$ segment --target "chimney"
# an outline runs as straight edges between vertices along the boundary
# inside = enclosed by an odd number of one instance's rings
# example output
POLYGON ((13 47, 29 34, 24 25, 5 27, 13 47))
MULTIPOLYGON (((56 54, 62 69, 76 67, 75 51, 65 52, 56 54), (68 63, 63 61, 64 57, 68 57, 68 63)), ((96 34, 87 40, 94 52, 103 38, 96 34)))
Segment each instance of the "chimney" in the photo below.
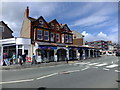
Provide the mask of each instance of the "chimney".
POLYGON ((29 8, 28 5, 25 11, 25 17, 29 17, 29 8))

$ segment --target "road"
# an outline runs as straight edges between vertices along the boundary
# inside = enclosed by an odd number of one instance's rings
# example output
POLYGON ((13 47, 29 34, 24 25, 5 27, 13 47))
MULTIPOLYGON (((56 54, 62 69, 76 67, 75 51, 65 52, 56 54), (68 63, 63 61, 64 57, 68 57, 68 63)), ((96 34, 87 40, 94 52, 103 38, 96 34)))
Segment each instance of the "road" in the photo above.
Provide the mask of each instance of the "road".
POLYGON ((81 62, 69 62, 69 64, 63 64, 55 66, 42 67, 34 68, 29 68, 18 70, 3 70, 2 73, 2 82, 0 82, 0 85, 2 85, 2 88, 38 88, 42 87, 49 88, 118 88, 118 82, 115 81, 118 80, 118 75, 120 72, 118 69, 118 58, 115 56, 101 56, 103 57, 99 58, 85 60, 81 62))

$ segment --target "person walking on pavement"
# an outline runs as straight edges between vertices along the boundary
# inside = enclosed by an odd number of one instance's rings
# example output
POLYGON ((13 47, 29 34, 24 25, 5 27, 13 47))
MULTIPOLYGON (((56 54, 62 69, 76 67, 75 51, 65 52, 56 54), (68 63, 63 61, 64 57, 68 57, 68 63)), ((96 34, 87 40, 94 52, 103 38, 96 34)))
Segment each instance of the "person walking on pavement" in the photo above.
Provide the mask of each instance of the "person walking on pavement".
POLYGON ((25 52, 22 56, 23 62, 24 65, 26 61, 26 55, 25 52))
POLYGON ((23 63, 22 56, 20 55, 18 56, 20 65, 24 64, 23 63))
POLYGON ((15 53, 13 53, 12 58, 13 62, 11 63, 15 64, 17 62, 15 61, 16 59, 15 53))
POLYGON ((31 65, 34 64, 36 64, 36 56, 34 54, 33 52, 32 61, 31 65))

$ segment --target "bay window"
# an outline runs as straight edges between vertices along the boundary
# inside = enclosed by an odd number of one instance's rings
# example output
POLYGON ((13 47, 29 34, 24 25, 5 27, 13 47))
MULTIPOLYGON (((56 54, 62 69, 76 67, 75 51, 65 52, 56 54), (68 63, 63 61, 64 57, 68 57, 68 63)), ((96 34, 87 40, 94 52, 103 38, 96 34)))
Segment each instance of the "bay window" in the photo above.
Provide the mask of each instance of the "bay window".
POLYGON ((54 33, 51 33, 50 35, 50 39, 53 43, 54 41, 54 33))
POLYGON ((60 42, 60 35, 58 34, 56 34, 56 42, 60 42))
POLYGON ((68 43, 68 35, 65 35, 65 43, 68 43))
POLYGON ((69 40, 71 44, 73 39, 72 35, 69 35, 69 40))

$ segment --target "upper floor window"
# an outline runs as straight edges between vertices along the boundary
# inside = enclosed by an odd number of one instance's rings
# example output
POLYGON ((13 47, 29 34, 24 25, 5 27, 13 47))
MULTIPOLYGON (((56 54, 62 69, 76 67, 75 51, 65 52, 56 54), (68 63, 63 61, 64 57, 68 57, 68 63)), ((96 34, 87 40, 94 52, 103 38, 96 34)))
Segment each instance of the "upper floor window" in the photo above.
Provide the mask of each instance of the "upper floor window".
POLYGON ((60 34, 56 34, 56 42, 60 42, 60 34))
POLYGON ((1 25, 0 28, 0 32, 4 32, 4 29, 1 25))
POLYGON ((70 35, 69 36, 70 43, 72 43, 73 39, 73 37, 74 36, 70 35))
POLYGON ((57 24, 56 29, 57 30, 59 30, 59 26, 57 24))
POLYGON ((42 40, 42 30, 37 30, 37 40, 42 40))
POLYGON ((51 29, 54 29, 54 25, 55 24, 51 23, 51 29))
POLYGON ((44 31, 44 40, 47 41, 49 40, 49 32, 48 31, 44 31))
POLYGON ((67 31, 67 27, 65 25, 64 27, 64 31, 67 31))
POLYGON ((54 33, 51 33, 50 35, 50 39, 53 43, 54 39, 54 33))
POLYGON ((44 21, 40 19, 39 22, 40 27, 43 27, 44 22, 42 22, 44 21))
POLYGON ((65 43, 68 43, 68 35, 65 35, 65 43))

